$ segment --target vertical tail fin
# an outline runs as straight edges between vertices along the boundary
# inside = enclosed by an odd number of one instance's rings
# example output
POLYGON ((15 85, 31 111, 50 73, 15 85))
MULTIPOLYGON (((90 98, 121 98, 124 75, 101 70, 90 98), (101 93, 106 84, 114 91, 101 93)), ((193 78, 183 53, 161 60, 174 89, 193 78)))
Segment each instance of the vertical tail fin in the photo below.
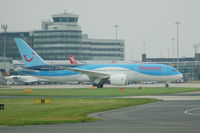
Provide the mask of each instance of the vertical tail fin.
POLYGON ((19 38, 16 38, 14 39, 16 43, 22 59, 24 63, 25 67, 29 67, 42 65, 46 65, 45 61, 28 45, 25 41, 19 38))
POLYGON ((78 64, 76 60, 75 60, 73 55, 68 55, 68 56, 70 60, 70 64, 78 64))
POLYGON ((8 74, 5 69, 0 69, 0 72, 1 76, 5 77, 9 75, 8 74))

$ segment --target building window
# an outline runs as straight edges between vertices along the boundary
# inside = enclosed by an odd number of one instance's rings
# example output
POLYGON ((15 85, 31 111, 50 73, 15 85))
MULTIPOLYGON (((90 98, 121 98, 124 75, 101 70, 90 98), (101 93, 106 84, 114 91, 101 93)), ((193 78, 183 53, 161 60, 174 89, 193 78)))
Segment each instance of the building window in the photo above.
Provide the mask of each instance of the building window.
POLYGON ((61 20, 61 22, 67 22, 68 21, 66 17, 62 17, 61 20))
POLYGON ((54 19, 53 17, 54 22, 60 22, 60 18, 59 17, 55 17, 54 19))
POLYGON ((72 18, 68 18, 68 22, 75 22, 75 18, 74 18, 70 17, 72 18))

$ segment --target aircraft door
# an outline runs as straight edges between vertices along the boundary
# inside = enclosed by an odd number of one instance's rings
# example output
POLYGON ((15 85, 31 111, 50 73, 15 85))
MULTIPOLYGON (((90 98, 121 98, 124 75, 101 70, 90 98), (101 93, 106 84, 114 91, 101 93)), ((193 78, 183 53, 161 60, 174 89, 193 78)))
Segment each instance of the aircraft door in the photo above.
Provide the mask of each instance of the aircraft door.
POLYGON ((50 66, 48 69, 48 73, 50 76, 52 80, 53 76, 55 76, 55 67, 50 66))
POLYGON ((161 75, 166 75, 167 73, 167 69, 165 68, 161 68, 161 75))

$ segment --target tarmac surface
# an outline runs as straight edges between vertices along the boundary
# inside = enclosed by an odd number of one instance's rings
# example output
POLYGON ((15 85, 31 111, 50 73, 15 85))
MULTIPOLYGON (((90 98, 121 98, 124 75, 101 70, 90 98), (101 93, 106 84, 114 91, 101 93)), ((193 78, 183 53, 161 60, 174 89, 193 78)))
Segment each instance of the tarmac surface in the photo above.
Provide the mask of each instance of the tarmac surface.
MULTIPOLYGON (((4 86, 0 86, 0 89, 22 89, 27 88, 38 89, 42 89, 40 88, 44 89, 47 88, 45 89, 53 88, 51 89, 60 88, 75 88, 73 89, 78 88, 90 88, 93 86, 91 85, 85 85, 79 84, 81 85, 77 84, 79 85, 62 84, 64 85, 26 85, 28 86, 22 85, 16 85, 4 86)), ((116 87, 117 88, 127 87, 138 88, 141 86, 150 87, 163 87, 166 85, 163 83, 159 83, 155 84, 134 84, 123 86, 118 86, 108 85, 104 85, 104 88, 112 87, 112 88, 116 87)), ((188 87, 193 88, 200 87, 200 83, 170 83, 169 86, 172 87, 188 87)))
MULTIPOLYGON (((137 98, 143 97, 156 98, 163 99, 164 101, 136 106, 120 109, 109 111, 92 114, 89 116, 96 117, 102 119, 102 120, 95 122, 80 123, 70 124, 44 125, 32 125, 28 126, 6 127, 0 127, 0 133, 67 133, 127 133, 134 133, 132 132, 141 133, 170 133, 168 132, 175 133, 200 133, 200 92, 191 92, 189 93, 175 94, 171 95, 149 96, 137 96, 137 98)), ((130 98, 136 98, 135 97, 128 97, 130 98)))

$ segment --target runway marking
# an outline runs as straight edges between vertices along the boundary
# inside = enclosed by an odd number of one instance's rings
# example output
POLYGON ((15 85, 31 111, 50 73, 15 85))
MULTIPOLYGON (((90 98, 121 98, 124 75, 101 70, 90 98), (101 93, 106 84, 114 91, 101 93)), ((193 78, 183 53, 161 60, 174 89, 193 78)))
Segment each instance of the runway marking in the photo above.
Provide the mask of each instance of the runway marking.
POLYGON ((200 109, 200 107, 195 107, 197 108, 194 108, 187 110, 184 111, 185 114, 195 116, 200 116, 200 114, 192 113, 192 111, 199 109, 200 109))

